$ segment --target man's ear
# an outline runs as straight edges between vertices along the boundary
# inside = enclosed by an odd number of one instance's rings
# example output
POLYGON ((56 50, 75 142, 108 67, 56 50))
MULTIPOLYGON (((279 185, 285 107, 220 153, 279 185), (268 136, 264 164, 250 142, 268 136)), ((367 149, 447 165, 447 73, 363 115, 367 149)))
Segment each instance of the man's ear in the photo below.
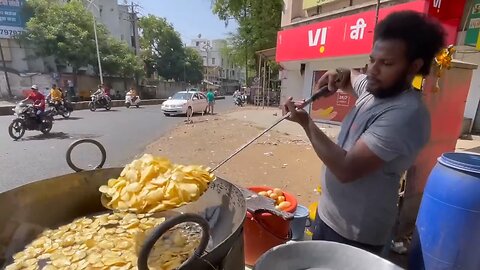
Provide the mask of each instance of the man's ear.
POLYGON ((424 65, 425 64, 423 60, 424 59, 418 58, 411 63, 410 68, 410 73, 415 75, 419 73, 421 69, 424 65))

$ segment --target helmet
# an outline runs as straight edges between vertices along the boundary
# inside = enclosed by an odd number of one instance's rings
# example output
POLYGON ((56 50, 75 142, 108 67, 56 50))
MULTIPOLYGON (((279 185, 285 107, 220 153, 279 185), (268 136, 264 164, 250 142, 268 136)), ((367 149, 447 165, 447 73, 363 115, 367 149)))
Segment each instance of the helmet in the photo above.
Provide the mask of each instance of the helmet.
POLYGON ((33 85, 32 84, 31 89, 38 90, 38 89, 37 85, 33 85))

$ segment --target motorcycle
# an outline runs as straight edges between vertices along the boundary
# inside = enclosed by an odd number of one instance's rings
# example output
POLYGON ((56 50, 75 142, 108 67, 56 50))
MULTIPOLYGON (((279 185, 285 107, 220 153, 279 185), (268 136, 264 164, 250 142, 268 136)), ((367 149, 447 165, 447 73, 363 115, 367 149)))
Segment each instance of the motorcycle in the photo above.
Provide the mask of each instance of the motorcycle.
POLYGON ((237 106, 243 107, 245 103, 245 100, 243 96, 241 95, 234 97, 234 104, 237 106))
POLYGON ((129 108, 131 106, 136 106, 138 109, 140 104, 140 100, 139 96, 131 96, 127 95, 125 98, 125 104, 126 108, 129 108))
POLYGON ((97 108, 98 107, 104 107, 106 110, 110 110, 111 108, 111 101, 109 97, 105 95, 106 96, 99 97, 96 95, 91 95, 91 101, 90 101, 88 106, 91 111, 95 111, 97 108))
POLYGON ((16 117, 9 126, 8 130, 10 137, 16 140, 22 138, 26 130, 36 130, 40 131, 44 134, 48 134, 51 130, 53 126, 53 121, 54 121, 51 109, 46 109, 39 119, 35 113, 35 109, 33 105, 21 102, 17 104, 13 110, 16 117))
POLYGON ((52 114, 53 116, 60 115, 64 117, 65 118, 69 118, 71 115, 72 110, 73 112, 73 107, 71 103, 67 100, 65 99, 63 102, 63 103, 59 101, 53 101, 49 100, 48 103, 50 109, 51 107, 52 114))

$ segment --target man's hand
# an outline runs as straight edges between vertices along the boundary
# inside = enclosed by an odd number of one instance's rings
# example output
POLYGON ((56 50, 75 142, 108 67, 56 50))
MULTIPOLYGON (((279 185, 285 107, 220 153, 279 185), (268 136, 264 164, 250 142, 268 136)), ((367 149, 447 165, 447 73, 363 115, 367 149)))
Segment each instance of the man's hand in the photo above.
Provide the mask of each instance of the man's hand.
POLYGON ((315 92, 325 85, 328 85, 328 88, 331 93, 332 94, 339 90, 340 89, 344 90, 342 89, 348 88, 349 84, 350 74, 350 70, 341 68, 339 68, 339 69, 327 71, 316 83, 314 87, 315 92))
POLYGON ((285 103, 284 106, 283 111, 283 115, 284 115, 289 112, 291 112, 290 117, 286 118, 291 121, 296 122, 303 126, 307 126, 310 119, 309 115, 305 110, 301 109, 296 109, 298 108, 302 108, 304 103, 304 101, 302 101, 294 102, 292 97, 289 97, 285 103))

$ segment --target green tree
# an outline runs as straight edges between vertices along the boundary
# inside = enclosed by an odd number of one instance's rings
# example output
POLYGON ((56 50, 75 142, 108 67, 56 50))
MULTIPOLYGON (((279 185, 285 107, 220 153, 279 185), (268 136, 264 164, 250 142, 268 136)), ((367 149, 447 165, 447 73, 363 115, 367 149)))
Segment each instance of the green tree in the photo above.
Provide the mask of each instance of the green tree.
POLYGON ((203 79, 203 60, 202 58, 196 50, 192 48, 186 48, 185 51, 185 71, 186 81, 190 83, 195 84, 200 83, 203 79))
POLYGON ((185 53, 179 33, 175 31, 172 25, 162 18, 152 15, 140 18, 139 24, 142 34, 140 41, 141 47, 143 50, 143 58, 147 66, 147 73, 151 74, 156 70, 160 76, 167 80, 172 79, 177 81, 181 80, 183 76, 185 53))
MULTIPOLYGON (((96 55, 93 28, 93 19, 90 13, 86 10, 81 1, 77 0, 72 0, 66 3, 61 3, 55 0, 27 0, 28 9, 32 12, 32 16, 26 24, 26 30, 23 36, 19 37, 24 41, 33 44, 37 56, 43 57, 50 56, 54 56, 58 69, 68 63, 72 66, 74 74, 77 74, 79 68, 91 65, 96 65, 96 55)), ((97 30, 99 38, 104 38, 107 34, 107 30, 100 24, 97 30)))
POLYGON ((267 1, 261 0, 213 0, 212 10, 222 20, 227 24, 231 20, 237 21, 239 26, 236 32, 230 34, 228 52, 237 65, 243 66, 247 66, 249 70, 255 70, 256 64, 255 52, 261 50, 275 47, 276 43, 277 32, 280 30, 281 16, 283 9, 283 0, 271 0, 267 1))
POLYGON ((137 78, 143 75, 143 63, 134 53, 128 46, 127 44, 111 37, 108 37, 104 43, 102 41, 102 50, 101 57, 102 67, 106 74, 112 75, 116 75, 120 76, 124 78, 125 88, 128 89, 127 82, 127 78, 137 78))

